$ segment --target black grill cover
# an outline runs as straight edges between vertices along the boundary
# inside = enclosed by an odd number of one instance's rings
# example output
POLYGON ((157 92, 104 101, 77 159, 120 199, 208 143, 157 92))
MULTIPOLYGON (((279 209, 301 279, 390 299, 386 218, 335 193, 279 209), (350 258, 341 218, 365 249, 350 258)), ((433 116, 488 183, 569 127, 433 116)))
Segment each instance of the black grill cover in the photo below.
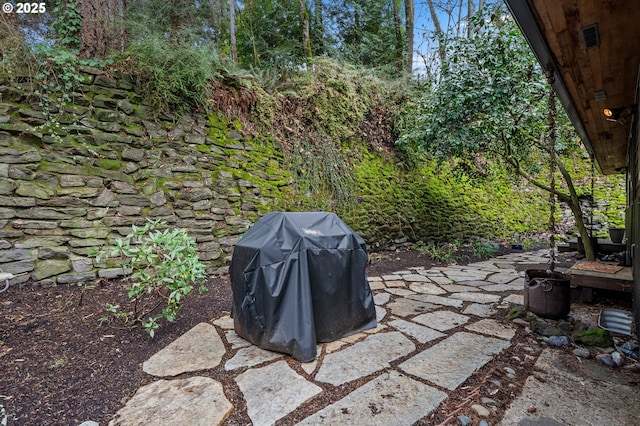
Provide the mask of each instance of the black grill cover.
POLYGON ((233 313, 235 331, 241 337, 264 349, 290 354, 299 361, 307 362, 316 358, 316 343, 332 341, 376 326, 376 314, 372 295, 365 273, 367 255, 364 240, 358 235, 335 214, 322 212, 289 213, 276 212, 267 214, 257 221, 235 246, 230 268, 231 283, 233 295, 233 313))

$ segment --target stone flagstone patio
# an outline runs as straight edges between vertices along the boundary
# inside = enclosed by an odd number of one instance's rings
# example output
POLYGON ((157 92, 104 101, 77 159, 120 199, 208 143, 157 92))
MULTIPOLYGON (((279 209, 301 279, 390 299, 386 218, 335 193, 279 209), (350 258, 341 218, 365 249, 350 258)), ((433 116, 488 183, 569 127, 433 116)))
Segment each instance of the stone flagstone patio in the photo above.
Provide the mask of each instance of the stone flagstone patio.
POLYGON ((217 367, 224 359, 224 370, 232 377, 244 396, 248 416, 254 425, 272 425, 315 397, 323 395, 331 400, 331 388, 364 378, 371 378, 340 400, 334 401, 299 423, 303 425, 332 424, 409 425, 428 415, 472 374, 509 346, 516 330, 488 318, 496 308, 523 303, 522 293, 524 273, 516 270, 516 264, 547 264, 548 250, 537 252, 512 254, 464 266, 451 266, 427 269, 415 268, 380 277, 368 277, 375 298, 378 327, 337 341, 318 345, 318 359, 310 363, 300 364, 301 370, 291 369, 289 356, 260 349, 239 338, 233 330, 233 321, 227 316, 212 320, 212 324, 200 324, 150 358, 142 367, 145 372, 158 379, 139 390, 116 415, 109 425, 213 425, 222 424, 234 407, 225 397, 222 384, 206 377, 206 370, 217 367), (204 374, 186 379, 174 378, 190 371, 204 374), (405 359, 394 368, 390 366, 397 359, 405 359), (225 353, 224 340, 233 348, 225 353))

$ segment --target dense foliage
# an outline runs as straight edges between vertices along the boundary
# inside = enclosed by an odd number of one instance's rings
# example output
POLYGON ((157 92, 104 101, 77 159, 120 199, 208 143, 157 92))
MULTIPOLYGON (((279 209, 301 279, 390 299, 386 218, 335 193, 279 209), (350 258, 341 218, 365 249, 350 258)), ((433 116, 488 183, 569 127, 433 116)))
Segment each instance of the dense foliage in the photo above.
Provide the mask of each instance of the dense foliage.
MULTIPOLYGON (((458 159, 463 172, 486 174, 486 161, 499 161, 516 176, 523 177, 535 186, 551 193, 550 205, 556 196, 568 205, 574 215, 577 227, 584 240, 589 239, 577 188, 562 159, 562 154, 581 149, 575 134, 564 111, 558 112, 557 103, 545 76, 514 21, 502 7, 487 6, 470 20, 471 37, 459 37, 451 42, 450 48, 456 52, 447 55, 447 61, 443 63, 441 81, 430 93, 420 98, 406 111, 402 126, 403 131, 398 143, 403 150, 411 154, 424 152, 441 160, 458 159), (556 179, 564 181, 562 187, 555 185, 556 179)), ((593 248, 585 244, 586 253, 589 259, 594 259, 593 248)))
MULTIPOLYGON (((374 151, 398 155, 404 163, 397 166, 420 170, 433 157, 451 164, 463 177, 504 177, 505 169, 548 191, 547 165, 566 154, 582 157, 566 115, 550 113, 548 100, 549 84, 518 29, 499 2, 431 0, 416 3, 412 0, 213 0, 206 2, 175 0, 164 2, 104 0, 55 0, 48 5, 47 13, 30 17, 8 14, 0 16, 0 73, 12 76, 29 76, 47 121, 45 132, 58 128, 63 115, 66 123, 73 124, 73 118, 66 117, 65 106, 83 83, 78 69, 87 65, 134 75, 136 86, 158 115, 179 115, 195 109, 221 111, 231 120, 238 120, 246 131, 270 135, 282 147, 301 193, 326 194, 324 207, 348 209, 358 191, 351 147, 363 140, 374 151), (548 152, 548 114, 554 115, 557 126, 554 152, 548 152), (421 73, 409 74, 414 55, 424 59, 421 73), (412 37, 420 35, 427 51, 414 48, 412 37), (473 16, 477 6, 487 5, 473 16)), ((565 183, 557 195, 581 213, 575 202, 578 192, 561 162, 558 166, 565 183)))

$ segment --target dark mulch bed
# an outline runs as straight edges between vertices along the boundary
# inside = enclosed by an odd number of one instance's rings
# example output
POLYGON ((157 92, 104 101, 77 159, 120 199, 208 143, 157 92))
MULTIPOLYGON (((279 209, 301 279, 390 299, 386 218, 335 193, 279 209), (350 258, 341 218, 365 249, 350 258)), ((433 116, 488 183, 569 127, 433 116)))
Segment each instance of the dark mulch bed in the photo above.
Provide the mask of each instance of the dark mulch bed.
MULTIPOLYGON (((74 425, 90 419, 104 426, 141 385, 149 383, 152 379, 141 371, 141 363, 198 323, 212 321, 228 313, 231 306, 231 293, 227 276, 208 279, 208 293, 188 295, 175 323, 161 326, 153 340, 142 330, 119 328, 99 323, 99 318, 105 316, 105 303, 126 303, 125 295, 120 282, 98 282, 91 286, 62 286, 51 288, 40 288, 27 283, 19 288, 13 287, 0 295, 0 421, 3 417, 2 405, 6 411, 11 425, 74 425)), ((522 348, 529 345, 527 337, 519 333, 511 347, 474 375, 431 415, 419 424, 435 424, 450 420, 457 413, 471 414, 467 408, 491 391, 491 379, 510 382, 490 397, 501 404, 487 421, 496 425, 509 402, 518 394, 537 357, 537 353, 524 353, 522 348), (504 378, 506 365, 517 371, 514 379, 504 378)), ((413 249, 372 254, 367 275, 378 275, 418 266, 427 267, 439 264, 426 255, 413 249)), ((225 423, 231 425, 250 423, 244 401, 236 384, 221 366, 205 373, 223 384, 227 398, 237 407, 225 423)), ((313 410, 328 403, 320 397, 285 418, 283 423, 304 417, 313 410)), ((332 401, 355 389, 354 383, 332 389, 332 401)), ((478 259, 469 252, 460 251, 457 263, 465 264, 478 259)), ((508 247, 501 247, 501 253, 511 252, 508 247)))

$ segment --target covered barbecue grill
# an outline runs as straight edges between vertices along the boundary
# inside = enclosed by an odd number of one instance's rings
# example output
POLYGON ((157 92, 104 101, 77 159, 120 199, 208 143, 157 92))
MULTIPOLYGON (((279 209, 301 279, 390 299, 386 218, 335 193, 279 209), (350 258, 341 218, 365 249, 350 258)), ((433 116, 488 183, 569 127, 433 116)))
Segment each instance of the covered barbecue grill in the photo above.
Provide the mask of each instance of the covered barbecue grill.
POLYGON ((275 212, 267 214, 254 224, 235 247, 230 269, 233 303, 234 328, 238 335, 264 349, 286 353, 303 362, 312 361, 316 356, 316 343, 335 340, 376 326, 376 312, 371 291, 365 276, 367 256, 364 240, 335 214, 324 212, 293 213, 275 212))

